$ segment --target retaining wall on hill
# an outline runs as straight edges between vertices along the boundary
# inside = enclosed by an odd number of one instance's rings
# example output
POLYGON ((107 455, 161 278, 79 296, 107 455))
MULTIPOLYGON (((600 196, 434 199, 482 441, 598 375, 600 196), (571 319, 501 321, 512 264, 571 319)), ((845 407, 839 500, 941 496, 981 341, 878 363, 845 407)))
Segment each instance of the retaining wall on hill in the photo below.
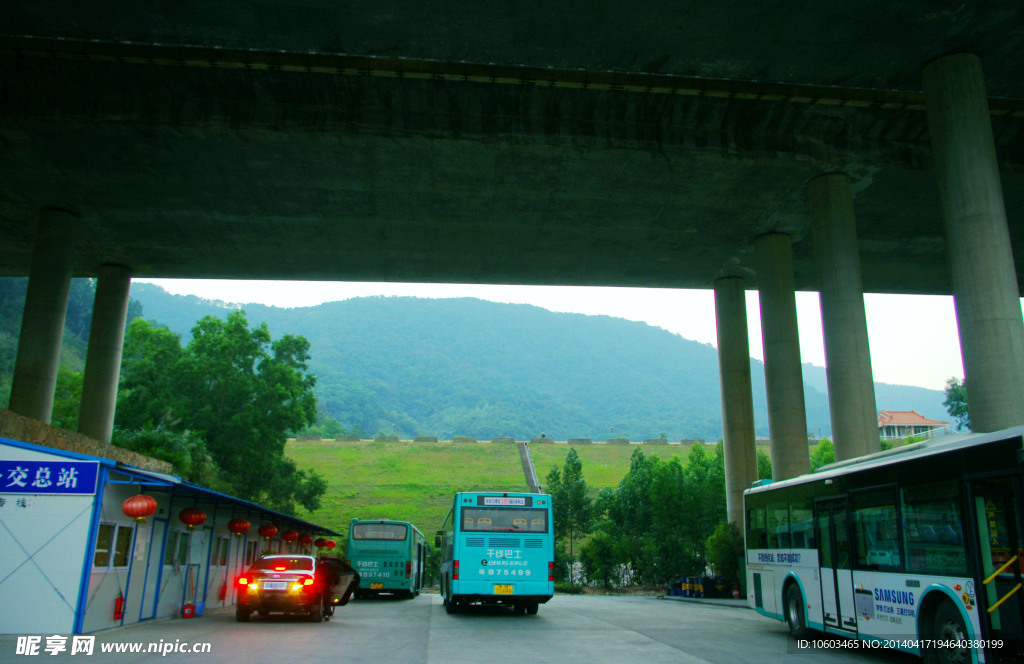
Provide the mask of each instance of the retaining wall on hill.
MULTIPOLYGON (((376 441, 383 442, 409 442, 420 443, 429 442, 452 443, 494 443, 513 444, 519 441, 512 437, 496 437, 489 440, 466 436, 455 436, 451 440, 439 439, 433 436, 417 436, 411 439, 402 439, 397 436, 377 436, 372 439, 362 438, 355 436, 341 436, 331 439, 319 439, 314 436, 300 436, 295 440, 308 441, 368 442, 376 441)), ((627 445, 680 445, 707 444, 704 439, 684 439, 680 441, 671 441, 663 438, 651 439, 635 442, 627 438, 610 438, 604 441, 595 441, 590 438, 569 438, 566 442, 547 437, 536 437, 523 442, 539 444, 598 445, 606 444, 627 445)))
POLYGON ((0 436, 14 440, 89 455, 121 462, 146 470, 171 474, 174 470, 170 463, 150 457, 94 439, 79 433, 59 428, 34 419, 22 416, 5 409, 0 409, 0 436))

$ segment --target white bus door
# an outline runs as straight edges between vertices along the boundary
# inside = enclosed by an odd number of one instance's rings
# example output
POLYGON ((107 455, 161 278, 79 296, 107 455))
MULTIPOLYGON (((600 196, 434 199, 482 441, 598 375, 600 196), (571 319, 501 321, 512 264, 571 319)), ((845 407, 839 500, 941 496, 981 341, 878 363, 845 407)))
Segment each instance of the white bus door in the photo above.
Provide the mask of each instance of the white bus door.
POLYGON ((1018 478, 1008 476, 971 481, 970 485, 981 561, 981 586, 978 590, 982 599, 979 603, 985 610, 981 612, 982 620, 986 622, 987 638, 1019 643, 1024 637, 1022 618, 1024 611, 1024 595, 1022 575, 1022 561, 1024 554, 1021 538, 1021 489, 1018 478))
POLYGON ((852 564, 849 535, 847 500, 843 498, 815 502, 815 507, 820 557, 820 565, 823 618, 825 627, 853 633, 857 632, 857 624, 852 577, 852 564))

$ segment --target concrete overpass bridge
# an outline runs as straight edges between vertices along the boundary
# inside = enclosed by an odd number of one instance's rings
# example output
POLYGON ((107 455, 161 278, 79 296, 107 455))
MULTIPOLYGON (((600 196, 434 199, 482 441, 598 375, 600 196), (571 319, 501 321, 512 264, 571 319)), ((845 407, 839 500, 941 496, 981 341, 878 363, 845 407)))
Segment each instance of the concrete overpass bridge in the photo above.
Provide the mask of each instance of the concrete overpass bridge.
POLYGON ((821 291, 835 445, 840 459, 867 453, 879 445, 862 292, 954 294, 975 429, 987 431, 1024 423, 1024 338, 1019 299, 1024 254, 1024 7, 1011 1, 943 7, 926 0, 893 3, 845 0, 815 4, 755 0, 710 4, 653 1, 619 8, 591 3, 378 2, 361 8, 320 1, 205 2, 7 2, 0 14, 0 275, 31 277, 10 408, 48 422, 69 278, 99 277, 79 430, 109 440, 129 280, 131 276, 590 285, 715 289, 731 512, 736 517, 739 492, 756 474, 743 290, 760 290, 774 468, 783 477, 808 468, 794 292, 821 291))

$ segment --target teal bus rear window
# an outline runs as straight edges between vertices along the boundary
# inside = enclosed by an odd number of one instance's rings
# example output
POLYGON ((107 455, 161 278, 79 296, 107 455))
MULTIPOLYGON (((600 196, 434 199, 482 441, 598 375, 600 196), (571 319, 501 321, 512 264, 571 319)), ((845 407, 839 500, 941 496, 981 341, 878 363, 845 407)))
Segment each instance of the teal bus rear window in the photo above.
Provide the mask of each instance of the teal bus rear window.
POLYGON ((403 524, 356 523, 352 530, 352 538, 356 540, 369 540, 402 541, 406 539, 408 532, 408 526, 403 524))
POLYGON ((547 510, 543 509, 496 507, 492 508, 480 507, 463 507, 462 512, 462 524, 461 531, 466 532, 519 532, 542 533, 548 532, 547 515, 547 510))

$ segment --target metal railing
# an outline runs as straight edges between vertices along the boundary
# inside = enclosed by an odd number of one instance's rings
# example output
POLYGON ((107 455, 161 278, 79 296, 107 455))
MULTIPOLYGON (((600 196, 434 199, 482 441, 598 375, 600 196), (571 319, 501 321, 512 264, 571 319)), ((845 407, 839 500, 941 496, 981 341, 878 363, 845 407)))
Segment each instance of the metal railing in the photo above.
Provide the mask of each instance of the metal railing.
POLYGON ((942 427, 936 427, 925 431, 913 433, 885 434, 884 428, 879 430, 879 436, 881 440, 899 440, 909 438, 931 438, 958 433, 955 429, 947 425, 942 427))

